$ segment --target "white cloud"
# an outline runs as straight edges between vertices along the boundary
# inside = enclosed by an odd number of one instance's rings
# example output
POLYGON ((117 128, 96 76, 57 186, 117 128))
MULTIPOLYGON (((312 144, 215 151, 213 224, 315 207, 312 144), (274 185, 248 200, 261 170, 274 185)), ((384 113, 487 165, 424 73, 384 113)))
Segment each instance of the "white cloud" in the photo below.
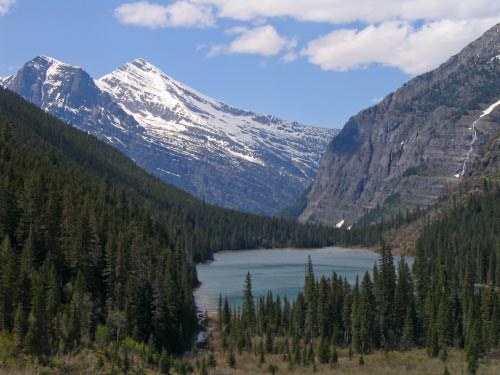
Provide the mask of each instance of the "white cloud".
POLYGON ((270 25, 255 27, 254 29, 243 31, 240 36, 231 42, 229 46, 229 51, 232 53, 237 53, 258 54, 266 56, 272 56, 277 54, 292 43, 287 39, 279 35, 277 31, 270 25))
POLYGON ((319 65, 322 69, 343 71, 365 67, 373 63, 396 67, 410 74, 416 74, 435 67, 462 48, 500 20, 500 1, 490 0, 268 0, 176 0, 168 6, 165 0, 156 0, 157 4, 144 1, 125 4, 116 9, 115 16, 123 23, 154 28, 171 26, 200 27, 213 26, 218 19, 239 21, 239 25, 227 28, 224 34, 233 36, 234 40, 228 44, 212 43, 208 45, 208 57, 232 53, 257 54, 268 56, 281 54, 281 60, 286 63, 296 60, 300 56, 304 56, 313 64, 319 65), (274 20, 288 18, 303 22, 319 22, 331 24, 333 31, 308 42, 299 55, 296 51, 296 42, 280 35, 272 25, 274 20), (352 23, 360 25, 361 29, 352 28, 352 23))
MULTIPOLYGON (((271 1, 255 0, 195 0, 214 7, 217 17, 249 22, 267 18, 269 23, 273 18, 290 18, 300 21, 329 23, 337 27, 357 22, 365 25, 362 30, 346 28, 334 31, 309 42, 300 54, 307 57, 311 63, 321 66, 324 70, 346 70, 360 68, 375 63, 396 67, 410 74, 416 74, 435 67, 462 48, 500 20, 500 1, 484 0, 296 0, 275 0, 271 1)), ((293 61, 296 57, 294 53, 288 53, 282 60, 286 62, 293 61)))
POLYGON ((267 25, 250 29, 243 27, 236 27, 226 30, 225 34, 232 35, 238 35, 234 40, 227 45, 222 44, 218 44, 211 46, 206 57, 213 57, 222 54, 255 54, 268 57, 277 55, 281 52, 286 50, 290 53, 292 49, 296 47, 297 41, 293 39, 286 38, 280 35, 273 26, 267 25))
POLYGON ((459 52, 466 44, 479 36, 499 19, 488 19, 462 20, 455 21, 447 20, 429 22, 418 28, 407 22, 388 21, 378 25, 370 25, 361 30, 351 29, 345 29, 337 30, 309 42, 305 48, 301 51, 301 55, 306 56, 311 63, 318 65, 325 70, 336 70, 343 71, 365 67, 373 63, 377 63, 398 68, 410 74, 417 74, 438 66, 450 56, 459 52))
POLYGON ((215 23, 210 7, 197 3, 191 1, 181 0, 165 6, 144 1, 130 3, 124 4, 115 9, 115 16, 121 23, 152 28, 175 27, 197 27, 201 28, 211 26, 215 23))
POLYGON ((0 16, 2 16, 8 13, 11 7, 15 4, 16 0, 0 0, 0 16))
POLYGON ((427 20, 485 18, 500 12, 500 2, 492 0, 355 0, 274 0, 270 1, 260 0, 196 0, 197 2, 215 7, 218 12, 218 16, 228 18, 245 21, 255 20, 260 18, 283 17, 289 17, 300 21, 325 22, 337 24, 344 24, 359 21, 369 23, 378 23, 393 20, 427 20))

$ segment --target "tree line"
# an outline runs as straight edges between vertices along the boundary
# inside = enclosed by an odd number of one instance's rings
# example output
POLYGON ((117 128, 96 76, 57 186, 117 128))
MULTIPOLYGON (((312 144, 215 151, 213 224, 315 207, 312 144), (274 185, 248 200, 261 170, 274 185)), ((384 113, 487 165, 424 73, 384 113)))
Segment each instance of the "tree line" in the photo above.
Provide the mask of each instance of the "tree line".
MULTIPOLYGON (((475 373, 481 356, 500 345, 500 294, 492 281, 483 288, 476 288, 477 275, 474 271, 474 253, 469 256, 463 270, 459 271, 456 260, 440 261, 436 256, 434 246, 432 258, 425 255, 425 249, 420 241, 412 270, 403 257, 396 265, 388 245, 382 245, 379 261, 375 264, 371 273, 367 272, 352 285, 344 278, 334 272, 331 277, 323 276, 316 280, 310 258, 306 268, 303 290, 291 301, 268 292, 267 296, 254 299, 251 288, 251 275, 247 274, 243 291, 243 302, 241 308, 235 308, 228 305, 227 297, 219 302, 219 328, 222 334, 222 345, 226 350, 253 351, 260 354, 262 362, 266 353, 279 353, 292 366, 314 366, 318 363, 336 363, 338 359, 337 348, 348 348, 350 355, 357 352, 362 357, 378 350, 408 350, 414 348, 426 348, 429 356, 446 360, 450 346, 465 349, 468 372, 475 373)), ((436 228, 444 223, 435 223, 436 228)))
POLYGON ((258 216, 210 206, 146 173, 115 149, 45 113, 8 90, 0 89, 0 334, 9 334, 19 352, 43 358, 94 345, 98 341, 112 343, 128 339, 147 344, 150 352, 163 353, 178 353, 190 348, 197 328, 192 289, 197 283, 194 261, 202 261, 212 257, 213 252, 228 249, 286 246, 322 246, 334 242, 330 228, 311 225, 300 225, 292 221, 258 216))

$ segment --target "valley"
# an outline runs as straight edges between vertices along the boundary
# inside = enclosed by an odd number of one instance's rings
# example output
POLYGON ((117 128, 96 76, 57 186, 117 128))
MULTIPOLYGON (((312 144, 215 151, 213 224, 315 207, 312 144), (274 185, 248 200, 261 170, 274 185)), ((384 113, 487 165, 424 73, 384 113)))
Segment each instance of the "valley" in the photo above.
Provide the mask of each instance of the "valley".
POLYGON ((38 19, 16 20, 30 12, 29 0, 0 1, 0 31, 9 30, 0 71, 0 185, 0 375, 182 375, 327 374, 496 375, 500 373, 500 27, 500 7, 471 4, 444 4, 439 14, 422 2, 402 11, 383 2, 349 16, 340 0, 333 13, 326 2, 304 4, 298 0, 285 11, 279 1, 270 4, 177 0, 164 4, 149 2, 82 4, 37 9, 53 36, 42 43, 32 26, 38 19), (226 98, 300 116, 306 114, 327 124, 323 128, 229 105, 166 75, 167 67, 214 93, 227 93, 226 98), (349 100, 370 105, 349 118, 341 130, 334 128, 330 107, 350 106, 349 100), (43 49, 86 64, 89 70, 39 53, 43 49), (387 81, 399 83, 389 95, 387 81), (74 25, 65 24, 69 8, 74 25))

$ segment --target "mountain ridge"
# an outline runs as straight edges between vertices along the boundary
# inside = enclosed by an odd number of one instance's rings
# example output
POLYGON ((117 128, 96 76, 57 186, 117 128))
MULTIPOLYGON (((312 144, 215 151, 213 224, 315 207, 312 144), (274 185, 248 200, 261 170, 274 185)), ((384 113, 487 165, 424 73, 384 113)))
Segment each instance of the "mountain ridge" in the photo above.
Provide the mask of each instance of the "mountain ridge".
POLYGON ((459 183, 465 169, 469 168, 479 149, 500 127, 498 122, 490 121, 491 115, 481 116, 484 111, 500 99, 500 88, 497 83, 500 78, 500 23, 434 70, 414 78, 386 97, 378 104, 362 111, 352 117, 330 144, 324 157, 316 178, 306 198, 307 203, 299 215, 300 221, 317 221, 334 225, 344 220, 346 224, 354 223, 369 212, 380 211, 379 217, 419 207, 427 207, 437 201, 445 188, 459 183))
POLYGON ((256 213, 274 214, 298 198, 314 177, 323 153, 336 130, 317 128, 233 107, 205 95, 175 80, 141 57, 96 80, 82 69, 45 56, 39 56, 24 65, 17 73, 0 81, 1 85, 16 92, 53 115, 86 131, 113 145, 151 173, 213 204, 256 213))

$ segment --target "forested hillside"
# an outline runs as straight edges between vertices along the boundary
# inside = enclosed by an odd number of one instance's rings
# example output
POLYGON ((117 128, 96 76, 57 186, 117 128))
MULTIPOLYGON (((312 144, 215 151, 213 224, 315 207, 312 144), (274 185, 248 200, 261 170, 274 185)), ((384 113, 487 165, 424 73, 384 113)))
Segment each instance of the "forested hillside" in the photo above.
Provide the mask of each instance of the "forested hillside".
POLYGON ((180 351, 188 347, 196 327, 192 289, 195 273, 193 265, 183 247, 172 247, 164 224, 126 190, 112 183, 114 176, 107 180, 89 172, 94 168, 104 174, 110 173, 114 154, 100 149, 98 141, 85 143, 88 137, 73 131, 64 133, 65 127, 12 94, 2 90, 0 100, 0 227, 0 330, 12 333, 16 344, 25 352, 42 357, 88 345, 95 340, 96 330, 104 330, 117 340, 129 334, 139 342, 152 338, 158 345, 172 351, 180 351), (84 152, 95 153, 96 157, 88 158, 84 152))
POLYGON ((162 222, 170 247, 183 247, 192 254, 195 261, 203 261, 210 258, 214 252, 219 250, 282 246, 308 247, 321 246, 332 242, 333 233, 329 228, 315 225, 298 225, 293 221, 263 217, 220 208, 206 204, 179 189, 164 183, 148 174, 119 152, 99 141, 94 137, 72 128, 41 111, 7 90, 1 89, 0 104, 2 128, 9 126, 13 138, 26 146, 34 153, 39 153, 49 159, 52 167, 68 170, 74 175, 85 180, 114 187, 145 209, 150 210, 152 215, 151 219, 162 222))
POLYGON ((481 151, 478 159, 462 184, 441 197, 439 204, 427 210, 413 210, 370 225, 370 218, 349 230, 344 228, 337 231, 338 242, 347 245, 375 245, 397 232, 401 232, 398 239, 418 227, 418 232, 413 235, 417 240, 405 250, 415 257, 412 269, 403 261, 394 265, 389 246, 382 245, 380 262, 374 266, 372 273, 367 273, 352 285, 334 272, 331 277, 315 279, 312 264, 308 265, 303 290, 293 302, 271 294, 252 303, 250 277, 247 278, 243 308, 240 313, 221 301, 219 327, 222 333, 222 343, 230 353, 232 349, 256 351, 260 354, 260 363, 265 363, 265 356, 281 355, 291 369, 299 369, 310 366, 333 364, 342 370, 342 365, 336 365, 341 352, 360 356, 359 362, 364 364, 365 358, 379 350, 396 350, 425 349, 428 356, 441 358, 445 368, 449 353, 458 350, 464 352, 465 367, 469 373, 486 373, 485 369, 479 372, 483 357, 494 358, 500 346, 500 191, 498 163, 500 159, 500 142, 497 134, 481 151))
POLYGON ((352 285, 334 272, 331 277, 315 278, 311 260, 306 269, 304 290, 292 301, 268 293, 266 298, 261 297, 255 302, 252 294, 250 273, 246 277, 242 310, 232 310, 226 299, 219 305, 219 327, 222 336, 221 347, 231 355, 235 350, 260 353, 260 363, 265 363, 265 356, 279 354, 292 370, 322 364, 338 365, 340 351, 348 351, 349 360, 355 354, 359 355, 360 366, 364 364, 364 357, 380 350, 403 351, 425 347, 429 357, 439 357, 445 364, 451 349, 464 350, 467 372, 475 375, 481 358, 500 348, 500 259, 499 222, 491 219, 500 217, 500 190, 496 190, 472 197, 465 205, 456 207, 426 229, 417 246, 413 270, 403 259, 395 266, 389 247, 382 245, 380 261, 375 265, 371 274, 367 272, 352 285))
POLYGON ((190 347, 196 327, 192 289, 196 282, 196 272, 192 260, 205 260, 216 250, 290 245, 303 246, 317 246, 331 243, 331 229, 314 226, 301 226, 293 222, 256 216, 210 206, 148 175, 117 151, 94 138, 59 121, 9 91, 0 89, 0 331, 11 335, 18 350, 41 358, 92 344, 95 340, 118 341, 128 337, 138 342, 146 342, 157 351, 180 352, 190 347))

